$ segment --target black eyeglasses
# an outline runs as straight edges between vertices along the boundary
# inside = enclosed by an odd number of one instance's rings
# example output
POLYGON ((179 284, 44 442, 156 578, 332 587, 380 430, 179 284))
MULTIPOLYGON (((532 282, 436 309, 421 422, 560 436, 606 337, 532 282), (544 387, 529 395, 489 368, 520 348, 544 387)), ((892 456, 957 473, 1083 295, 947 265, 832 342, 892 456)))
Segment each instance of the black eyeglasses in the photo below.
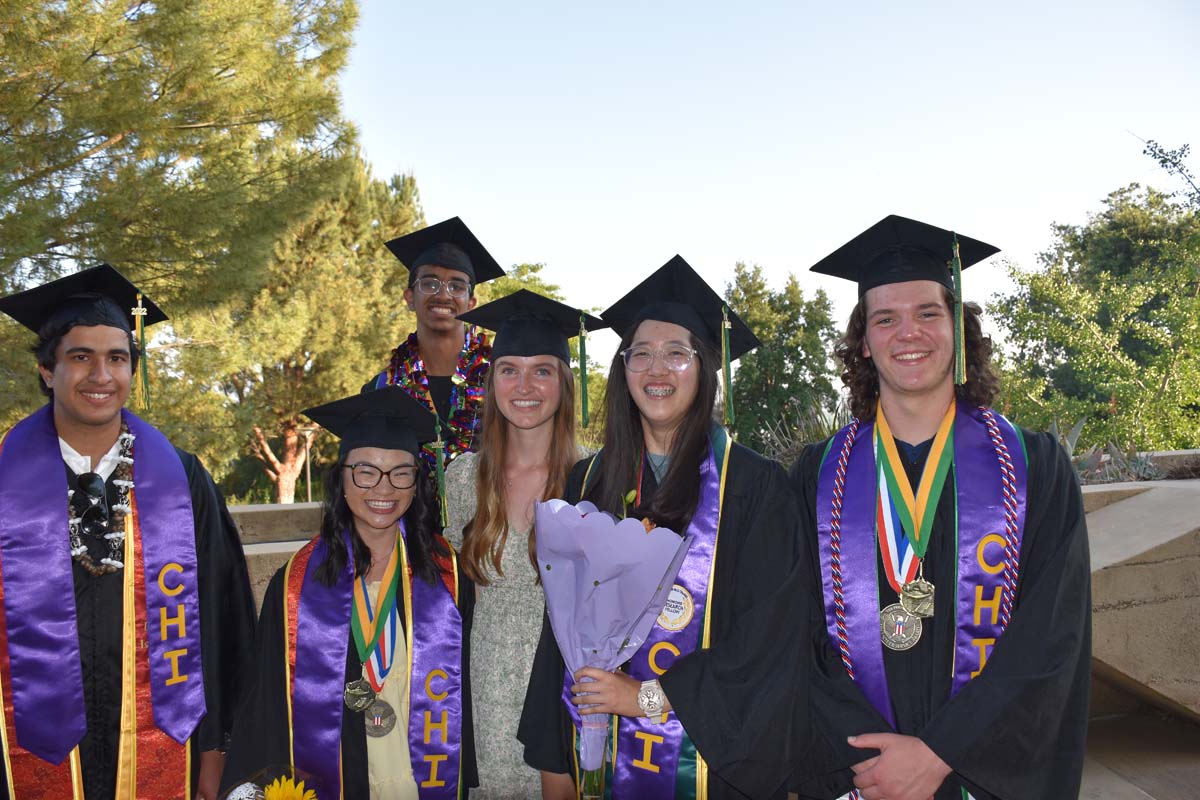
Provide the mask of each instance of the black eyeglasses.
POLYGON ((102 538, 108 533, 110 514, 107 498, 107 491, 104 479, 96 472, 88 472, 79 475, 76 480, 75 492, 72 498, 72 507, 80 521, 80 533, 96 538, 102 538))
POLYGON ((469 294, 471 286, 468 282, 456 279, 444 281, 434 277, 423 277, 416 280, 414 284, 421 293, 427 295, 437 295, 444 286, 449 297, 461 299, 469 294))
POLYGON ((418 467, 414 465, 400 465, 385 472, 373 465, 362 463, 358 463, 344 467, 351 471, 352 481, 360 489, 371 489, 378 485, 384 475, 387 475, 389 483, 396 489, 401 490, 412 488, 415 484, 418 471, 418 467))

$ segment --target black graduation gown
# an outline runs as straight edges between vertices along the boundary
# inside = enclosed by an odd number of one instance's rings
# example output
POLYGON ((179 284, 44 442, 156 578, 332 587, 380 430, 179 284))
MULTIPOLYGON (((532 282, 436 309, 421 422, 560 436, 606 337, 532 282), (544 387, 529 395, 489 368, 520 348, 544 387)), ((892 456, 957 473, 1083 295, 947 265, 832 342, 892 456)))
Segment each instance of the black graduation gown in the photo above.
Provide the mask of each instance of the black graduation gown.
MULTIPOLYGON (((918 736, 954 771, 934 797, 938 800, 961 800, 960 785, 979 800, 1056 800, 1077 797, 1084 757, 1090 680, 1090 572, 1087 532, 1080 490, 1070 461, 1052 435, 1023 431, 1028 459, 1027 515, 1021 550, 1017 600, 1011 623, 992 651, 983 672, 950 698, 954 642, 955 524, 955 485, 952 471, 939 502, 924 569, 925 577, 936 586, 934 618, 924 620, 924 633, 917 645, 902 653, 884 648, 884 665, 899 733, 918 736)), ((891 730, 845 673, 825 626, 823 606, 817 603, 812 646, 817 660, 812 683, 815 746, 797 765, 794 781, 801 797, 838 797, 853 787, 850 766, 876 753, 852 748, 844 740, 847 735, 891 730)), ((791 472, 804 520, 806 558, 819 575, 816 529, 816 494, 820 464, 827 442, 807 447, 791 472)), ((880 609, 897 601, 878 557, 880 609)), ((917 463, 906 466, 915 487, 927 448, 917 463)))
MULTIPOLYGON (((188 478, 195 524, 203 676, 207 713, 192 738, 192 785, 195 790, 201 752, 226 749, 232 731, 241 678, 251 655, 254 626, 254 604, 238 531, 213 480, 196 456, 176 448, 188 478)), ((83 782, 88 800, 103 800, 114 797, 118 754, 121 696, 123 571, 94 577, 73 561, 73 577, 87 725, 87 731, 80 745, 83 782)), ((116 489, 111 475, 107 485, 110 507, 116 500, 116 489)), ((92 557, 97 561, 107 554, 107 546, 98 543, 92 557)), ((7 798, 7 781, 0 781, 0 798, 7 798)), ((71 486, 76 477, 64 464, 71 486)))
MULTIPOLYGON (((265 768, 279 770, 290 765, 287 701, 283 644, 286 586, 284 580, 285 564, 273 577, 265 594, 255 642, 256 655, 252 675, 248 678, 245 700, 240 709, 222 781, 223 792, 243 783, 265 768)), ((459 608, 463 621, 462 641, 463 713, 461 774, 466 787, 479 786, 475 754, 469 665, 470 637, 475 599, 475 586, 459 567, 459 608)), ((364 799, 370 797, 364 715, 343 708, 341 742, 343 797, 364 799)), ((345 683, 362 678, 362 665, 349 626, 347 629, 345 683)), ((402 626, 404 618, 403 599, 398 592, 397 599, 402 626)), ((408 726, 406 721, 397 721, 398 725, 408 726)))
MULTIPOLYGON (((726 658, 683 658, 659 679, 680 720, 710 768, 709 796, 715 800, 745 797, 783 797, 783 776, 765 786, 738 774, 738 786, 752 786, 752 795, 743 794, 722 777, 728 769, 755 762, 758 738, 770 727, 767 720, 781 709, 762 708, 755 686, 742 679, 737 666, 738 655, 728 645, 749 619, 760 630, 775 623, 755 614, 766 596, 782 583, 797 560, 796 510, 781 467, 744 446, 731 445, 724 505, 719 529, 715 570, 710 654, 726 653, 726 658)), ((573 724, 561 696, 565 667, 546 616, 532 670, 517 738, 525 745, 525 762, 539 770, 569 774, 573 769, 571 738, 573 724)), ((571 472, 565 494, 568 502, 579 502, 588 460, 583 460, 571 472)), ((646 470, 644 491, 656 488, 651 470, 646 470)), ((760 647, 752 655, 764 658, 767 654, 760 647)))

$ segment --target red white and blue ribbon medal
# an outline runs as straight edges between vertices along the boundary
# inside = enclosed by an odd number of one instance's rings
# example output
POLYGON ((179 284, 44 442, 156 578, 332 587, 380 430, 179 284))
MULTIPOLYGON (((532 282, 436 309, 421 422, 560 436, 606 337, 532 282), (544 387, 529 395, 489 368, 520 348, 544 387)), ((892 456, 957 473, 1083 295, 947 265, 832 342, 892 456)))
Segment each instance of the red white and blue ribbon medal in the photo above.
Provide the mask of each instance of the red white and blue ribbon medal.
POLYGON ((346 684, 345 703, 353 711, 365 713, 366 731, 369 736, 385 736, 396 724, 395 710, 385 701, 378 697, 393 666, 400 623, 396 599, 399 571, 399 545, 393 550, 380 585, 379 593, 374 604, 370 602, 365 576, 359 576, 354 584, 351 627, 356 647, 363 666, 363 678, 346 684))
POLYGON ((877 407, 875 446, 877 470, 877 534, 886 576, 890 585, 898 594, 899 602, 889 605, 880 612, 881 640, 892 650, 907 650, 919 641, 922 630, 921 619, 934 616, 934 586, 923 576, 923 561, 930 540, 935 512, 953 461, 953 430, 957 404, 952 400, 939 426, 915 493, 910 482, 881 406, 877 407))

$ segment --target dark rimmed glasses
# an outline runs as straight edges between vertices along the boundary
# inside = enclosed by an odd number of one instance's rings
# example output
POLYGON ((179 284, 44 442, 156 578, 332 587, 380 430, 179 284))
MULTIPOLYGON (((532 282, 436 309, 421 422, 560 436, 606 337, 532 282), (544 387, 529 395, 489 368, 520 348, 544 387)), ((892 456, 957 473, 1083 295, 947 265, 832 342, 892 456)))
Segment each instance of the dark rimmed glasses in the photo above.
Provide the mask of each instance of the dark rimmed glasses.
POLYGON ((665 367, 672 372, 683 372, 689 367, 697 351, 692 348, 680 345, 668 345, 660 350, 652 350, 646 347, 632 347, 620 352, 626 367, 630 372, 639 373, 649 370, 656 358, 660 359, 665 367))
POLYGON ((75 489, 71 502, 76 517, 80 518, 79 531, 83 534, 96 538, 103 538, 109 531, 110 511, 107 499, 107 491, 104 478, 93 471, 77 475, 75 489))
POLYGON ((378 485, 385 474, 391 486, 398 490, 411 489, 415 484, 419 468, 415 465, 400 465, 385 472, 374 465, 363 463, 350 464, 344 467, 350 470, 353 484, 361 489, 371 489, 378 485))
POLYGON ((460 299, 466 297, 469 293, 471 288, 470 283, 457 279, 452 279, 444 281, 435 277, 422 277, 414 281, 414 285, 420 293, 427 295, 437 295, 444 287, 447 294, 452 298, 460 299))

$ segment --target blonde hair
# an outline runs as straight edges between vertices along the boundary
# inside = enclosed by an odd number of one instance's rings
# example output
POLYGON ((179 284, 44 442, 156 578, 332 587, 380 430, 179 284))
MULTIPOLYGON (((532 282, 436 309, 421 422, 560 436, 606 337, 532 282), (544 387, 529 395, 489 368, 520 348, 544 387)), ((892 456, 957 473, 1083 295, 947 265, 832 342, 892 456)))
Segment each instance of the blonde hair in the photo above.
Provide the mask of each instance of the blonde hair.
MULTIPOLYGON (((508 423, 500 411, 494 393, 494 364, 486 377, 481 437, 477 460, 475 513, 464 529, 460 560, 467 575, 478 585, 491 585, 489 574, 503 575, 501 562, 508 536, 508 517, 504 494, 505 479, 504 474, 508 443, 508 423)), ((574 375, 568 365, 559 362, 560 402, 552 421, 553 428, 547 460, 548 472, 542 500, 563 496, 567 477, 578 456, 575 431, 574 375)), ((528 539, 528 557, 536 572, 536 547, 534 531, 531 527, 528 539)))

